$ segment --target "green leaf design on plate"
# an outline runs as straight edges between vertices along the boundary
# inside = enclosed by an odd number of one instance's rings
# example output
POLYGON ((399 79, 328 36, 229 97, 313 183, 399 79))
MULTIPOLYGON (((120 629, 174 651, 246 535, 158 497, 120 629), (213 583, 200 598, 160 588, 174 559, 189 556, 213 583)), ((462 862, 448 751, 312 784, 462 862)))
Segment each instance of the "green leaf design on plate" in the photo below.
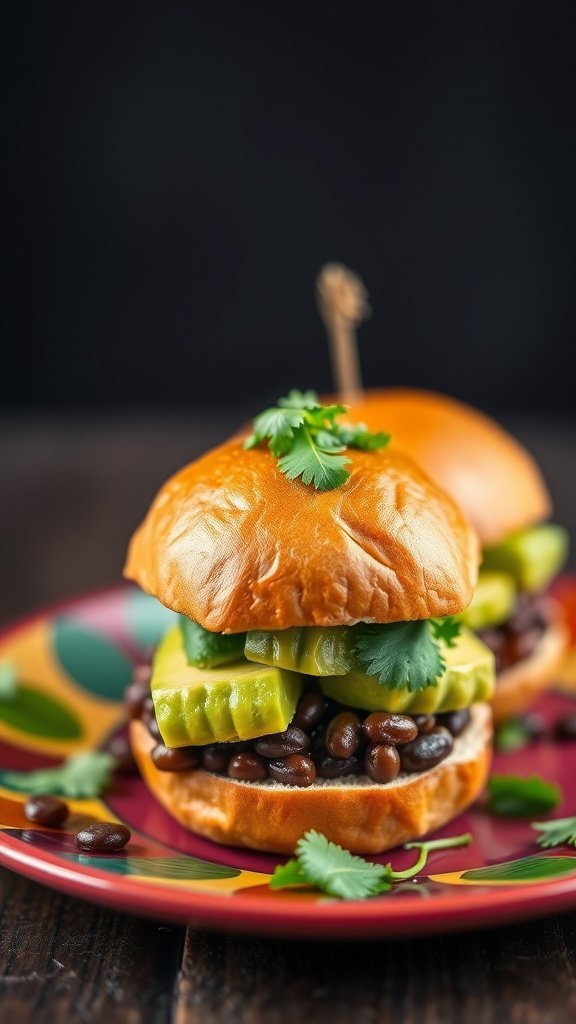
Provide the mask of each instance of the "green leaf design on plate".
POLYGON ((517 860, 475 869, 469 869, 462 874, 461 878, 466 880, 483 882, 492 881, 531 881, 552 879, 576 872, 576 857, 566 856, 555 856, 531 855, 517 860))
POLYGON ((83 735, 83 729, 80 720, 72 710, 41 691, 24 684, 19 684, 17 689, 9 701, 0 701, 0 720, 25 734, 52 739, 77 739, 83 735))
POLYGON ((157 645, 168 628, 176 622, 177 618, 176 613, 168 609, 155 599, 141 591, 136 591, 127 598, 127 623, 131 636, 143 650, 147 651, 157 645))
POLYGON ((163 879, 188 880, 223 879, 238 877, 242 873, 239 869, 211 863, 198 858, 182 856, 152 858, 134 857, 100 857, 81 854, 64 854, 64 859, 89 867, 122 875, 163 879))
POLYGON ((238 877, 241 873, 239 869, 212 863, 197 858, 181 856, 182 857, 150 858, 143 858, 129 857, 130 873, 134 875, 143 875, 158 878, 185 879, 221 879, 238 877))
POLYGON ((80 687, 104 699, 121 701, 124 689, 130 684, 133 669, 128 659, 106 639, 75 620, 63 617, 54 621, 54 646, 57 657, 62 667, 80 687))

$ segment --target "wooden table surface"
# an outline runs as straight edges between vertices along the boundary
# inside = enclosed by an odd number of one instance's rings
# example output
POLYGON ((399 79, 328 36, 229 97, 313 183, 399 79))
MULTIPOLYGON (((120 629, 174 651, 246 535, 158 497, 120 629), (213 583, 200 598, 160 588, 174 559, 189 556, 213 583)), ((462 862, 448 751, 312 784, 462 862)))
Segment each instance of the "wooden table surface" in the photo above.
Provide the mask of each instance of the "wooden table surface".
MULTIPOLYGON (((0 868, 0 1024, 87 1022, 245 1024, 292 1022, 440 1024, 444 1022, 550 1024, 576 1020, 576 914, 571 913, 502 929, 391 942, 292 942, 202 932, 129 917, 60 895, 0 868)), ((160 482, 176 467, 226 436, 241 416, 228 411, 227 418, 166 416, 136 417, 0 418, 0 617, 3 621, 52 600, 118 579, 127 539, 160 482)), ((540 458, 556 501, 556 519, 576 525, 576 422, 515 419, 507 421, 540 458)))

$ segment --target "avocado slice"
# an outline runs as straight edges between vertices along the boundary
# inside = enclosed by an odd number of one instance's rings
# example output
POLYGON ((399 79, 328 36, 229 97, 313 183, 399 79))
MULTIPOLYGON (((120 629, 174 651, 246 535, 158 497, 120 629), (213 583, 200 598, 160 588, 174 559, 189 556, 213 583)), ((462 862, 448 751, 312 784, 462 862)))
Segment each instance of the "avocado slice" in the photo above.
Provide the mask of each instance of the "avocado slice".
POLYGON ((189 664, 201 668, 211 668, 243 658, 246 633, 226 634, 210 632, 194 621, 181 614, 180 623, 185 653, 189 664))
POLYGON ((244 651, 245 657, 258 663, 275 666, 313 676, 327 676, 348 674, 354 667, 354 635, 350 627, 294 627, 283 630, 269 631, 248 631, 244 651))
POLYGON ((542 524, 513 534, 500 544, 486 549, 483 554, 482 569, 508 573, 513 577, 521 591, 535 592, 545 588, 562 566, 566 559, 568 550, 568 533, 564 528, 556 524, 542 524))
POLYGON ((275 667, 257 665, 244 659, 211 669, 203 669, 189 665, 185 653, 181 628, 177 624, 166 633, 157 650, 153 662, 151 690, 157 720, 164 743, 171 747, 246 740, 285 730, 293 718, 302 689, 302 679, 298 674, 275 667))
POLYGON ((512 613, 516 604, 517 590, 513 577, 505 573, 486 571, 482 570, 479 574, 478 582, 471 603, 457 618, 463 623, 474 630, 478 630, 498 626, 507 620, 512 613))
POLYGON ((493 694, 495 679, 495 659, 488 647, 464 626, 453 648, 439 642, 447 668, 435 685, 414 693, 404 689, 389 689, 379 684, 374 678, 357 671, 350 672, 347 676, 324 677, 320 681, 320 686, 325 695, 345 705, 370 711, 385 711, 411 714, 423 714, 462 709, 477 701, 489 700, 493 694))

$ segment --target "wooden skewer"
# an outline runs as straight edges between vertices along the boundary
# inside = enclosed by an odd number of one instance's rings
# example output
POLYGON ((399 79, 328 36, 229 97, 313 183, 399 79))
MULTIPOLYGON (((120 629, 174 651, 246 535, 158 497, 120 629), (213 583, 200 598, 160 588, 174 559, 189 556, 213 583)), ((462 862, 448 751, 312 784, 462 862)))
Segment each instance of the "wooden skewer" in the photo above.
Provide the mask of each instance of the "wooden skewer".
POLYGON ((370 308, 367 301, 367 292, 360 278, 342 264, 328 263, 321 270, 317 278, 316 287, 318 308, 326 328, 329 340, 333 372, 339 397, 345 404, 352 404, 361 400, 363 392, 356 334, 356 329, 370 314, 370 308))

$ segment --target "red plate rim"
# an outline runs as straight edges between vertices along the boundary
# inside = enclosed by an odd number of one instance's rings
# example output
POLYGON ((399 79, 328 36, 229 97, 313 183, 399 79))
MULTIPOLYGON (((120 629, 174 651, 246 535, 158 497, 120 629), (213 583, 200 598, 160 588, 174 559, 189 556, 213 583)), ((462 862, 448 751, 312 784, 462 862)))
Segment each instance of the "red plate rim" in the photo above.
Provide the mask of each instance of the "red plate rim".
POLYGON ((22 844, 4 832, 0 837, 0 863, 37 882, 46 883, 65 893, 133 914, 224 930, 298 937, 362 938, 402 936, 489 926, 523 919, 540 914, 571 910, 576 901, 575 880, 559 880, 484 892, 481 901, 477 895, 439 896, 418 902, 374 900, 363 903, 339 901, 301 904, 271 897, 264 900, 239 893, 219 895, 163 888, 147 881, 142 883, 120 876, 111 881, 109 875, 96 869, 76 868, 66 864, 52 854, 43 852, 41 857, 22 849, 22 844), (571 907, 565 902, 569 896, 571 907))
MULTIPOLYGON (((415 900, 388 900, 384 897, 364 902, 329 901, 306 903, 280 896, 254 897, 239 890, 231 894, 217 894, 159 886, 150 880, 140 881, 122 876, 113 877, 97 869, 67 864, 50 852, 30 852, 22 842, 11 837, 8 831, 0 831, 0 864, 26 877, 67 894, 132 914, 226 931, 238 931, 295 938, 367 939, 377 937, 386 938, 479 928, 514 922, 537 916, 571 910, 576 907, 576 879, 570 878, 483 890, 481 899, 476 889, 415 900)), ((83 600, 133 588, 128 584, 121 584, 94 589, 48 605, 15 620, 0 630, 1 639, 32 623, 48 617, 83 600)))

